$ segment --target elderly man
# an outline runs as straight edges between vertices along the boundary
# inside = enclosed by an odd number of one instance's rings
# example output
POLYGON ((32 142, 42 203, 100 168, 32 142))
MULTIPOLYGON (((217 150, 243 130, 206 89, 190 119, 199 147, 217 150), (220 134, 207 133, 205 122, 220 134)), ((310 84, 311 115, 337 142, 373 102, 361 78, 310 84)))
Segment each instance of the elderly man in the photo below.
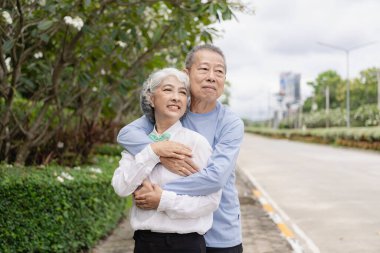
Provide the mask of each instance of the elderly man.
MULTIPOLYGON (((240 206, 237 191, 235 187, 235 168, 237 158, 244 133, 244 126, 242 120, 216 100, 223 94, 226 75, 226 64, 224 54, 219 48, 212 45, 201 45, 192 49, 187 56, 186 61, 185 71, 189 76, 191 87, 191 100, 188 113, 182 118, 183 126, 195 131, 204 136, 213 148, 213 152, 206 168, 196 168, 189 157, 189 150, 185 147, 174 142, 166 141, 160 143, 168 147, 167 152, 159 154, 161 163, 173 172, 185 176, 167 184, 163 188, 174 192, 193 196, 208 195, 222 189, 222 196, 219 207, 214 213, 213 226, 205 235, 208 253, 239 253, 243 252, 242 243, 240 212, 240 206)), ((146 135, 152 131, 153 125, 144 117, 143 117, 122 128, 118 136, 118 142, 132 154, 136 154, 152 142, 146 135)), ((142 208, 156 208, 158 203, 149 203, 149 186, 135 192, 136 205, 142 208)))

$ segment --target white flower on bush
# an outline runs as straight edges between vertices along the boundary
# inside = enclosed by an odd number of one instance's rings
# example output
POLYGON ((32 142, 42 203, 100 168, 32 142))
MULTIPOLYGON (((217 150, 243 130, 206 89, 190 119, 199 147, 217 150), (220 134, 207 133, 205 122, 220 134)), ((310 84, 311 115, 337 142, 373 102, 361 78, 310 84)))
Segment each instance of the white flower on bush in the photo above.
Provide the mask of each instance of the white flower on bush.
POLYGON ((7 70, 10 71, 12 70, 11 66, 10 62, 11 64, 11 57, 10 59, 9 57, 5 59, 5 62, 7 70))
POLYGON ((116 41, 116 45, 121 46, 119 47, 125 48, 127 44, 125 42, 121 41, 116 41))
POLYGON ((92 90, 93 92, 97 92, 98 90, 98 88, 97 87, 93 87, 92 90))
POLYGON ((92 172, 100 174, 102 173, 102 169, 98 168, 92 168, 92 166, 89 170, 92 172))
POLYGON ((72 169, 77 170, 81 170, 81 167, 80 166, 76 166, 72 169))
POLYGON ((57 180, 62 183, 64 182, 64 179, 60 176, 59 177, 58 175, 57 180))
POLYGON ((11 25, 13 22, 13 21, 9 13, 10 12, 4 11, 2 12, 2 16, 7 24, 11 25))
POLYGON ((44 6, 46 5, 46 0, 39 0, 38 4, 39 2, 39 5, 44 6))
POLYGON ((102 68, 100 72, 101 74, 102 75, 106 75, 106 71, 103 69, 102 68))
POLYGON ((84 24, 83 20, 79 17, 78 16, 74 18, 73 18, 69 16, 65 16, 64 18, 64 22, 68 25, 69 25, 75 28, 79 31, 80 31, 84 24))
POLYGON ((63 172, 61 173, 61 177, 62 177, 69 180, 74 180, 74 176, 73 178, 69 173, 63 172))
POLYGON ((64 147, 64 143, 62 142, 58 142, 57 145, 57 147, 61 149, 62 148, 64 147))
POLYGON ((34 58, 38 59, 43 57, 43 53, 41 51, 39 52, 38 52, 34 54, 34 58))

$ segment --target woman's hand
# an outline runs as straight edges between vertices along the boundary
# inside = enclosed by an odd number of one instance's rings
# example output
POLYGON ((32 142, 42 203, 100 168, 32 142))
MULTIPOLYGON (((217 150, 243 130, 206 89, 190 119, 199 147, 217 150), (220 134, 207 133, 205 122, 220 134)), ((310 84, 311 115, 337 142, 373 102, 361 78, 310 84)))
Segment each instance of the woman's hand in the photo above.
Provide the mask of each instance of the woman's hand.
POLYGON ((164 157, 160 157, 160 160, 163 166, 170 171, 181 176, 188 176, 195 173, 199 171, 199 169, 189 157, 187 157, 183 159, 172 158, 164 157))

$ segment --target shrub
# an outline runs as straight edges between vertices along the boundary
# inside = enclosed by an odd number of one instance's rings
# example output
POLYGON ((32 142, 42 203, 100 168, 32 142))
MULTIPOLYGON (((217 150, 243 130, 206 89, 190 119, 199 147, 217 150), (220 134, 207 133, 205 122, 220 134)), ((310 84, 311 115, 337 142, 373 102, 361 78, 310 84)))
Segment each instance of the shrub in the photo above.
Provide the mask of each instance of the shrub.
POLYGON ((380 127, 345 128, 326 128, 304 129, 277 129, 259 128, 247 127, 245 131, 249 132, 262 135, 267 136, 274 138, 284 138, 293 140, 297 140, 309 142, 329 144, 365 149, 380 150, 380 127))
POLYGON ((88 166, 71 168, 56 166, 50 166, 46 168, 36 167, 14 167, 10 165, 0 165, 0 252, 75 252, 92 247, 97 241, 115 226, 125 210, 127 201, 117 196, 110 185, 113 171, 117 162, 116 158, 104 156, 97 156, 97 164, 101 164, 101 169, 88 166))

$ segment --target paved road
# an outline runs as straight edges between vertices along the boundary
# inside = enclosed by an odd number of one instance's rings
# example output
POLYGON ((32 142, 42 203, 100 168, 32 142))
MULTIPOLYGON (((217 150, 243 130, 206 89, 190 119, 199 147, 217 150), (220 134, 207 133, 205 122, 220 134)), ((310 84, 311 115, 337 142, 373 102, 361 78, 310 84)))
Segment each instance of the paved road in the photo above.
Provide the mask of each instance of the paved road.
POLYGON ((287 223, 289 227, 293 229, 304 248, 304 252, 341 253, 380 253, 380 154, 373 152, 330 147, 321 145, 270 139, 253 135, 246 134, 239 157, 238 164, 245 172, 267 195, 287 223))

